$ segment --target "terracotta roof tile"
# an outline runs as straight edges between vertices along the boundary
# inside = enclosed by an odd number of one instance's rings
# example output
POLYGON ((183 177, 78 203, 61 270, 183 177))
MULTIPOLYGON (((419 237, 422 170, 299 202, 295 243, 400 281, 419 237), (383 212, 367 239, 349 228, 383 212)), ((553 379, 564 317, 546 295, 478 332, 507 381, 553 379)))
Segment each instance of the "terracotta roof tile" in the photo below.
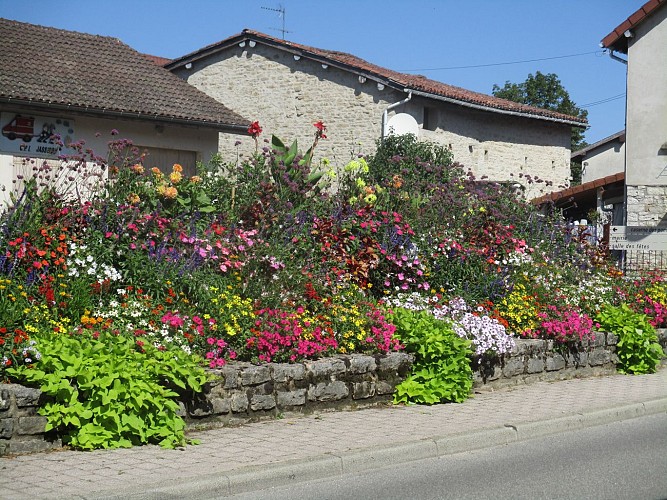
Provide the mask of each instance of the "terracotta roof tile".
POLYGON ((143 54, 144 56, 154 63, 160 66, 163 66, 171 62, 171 59, 147 54, 143 54))
POLYGON ((604 187, 625 180, 625 172, 621 172, 575 186, 556 192, 550 193, 531 200, 531 203, 538 206, 547 203, 556 203, 562 200, 566 200, 577 194, 595 190, 600 187, 604 187))
POLYGON ((241 33, 181 57, 165 65, 168 69, 175 69, 187 63, 204 57, 247 39, 251 39, 320 60, 325 60, 329 63, 357 73, 373 75, 378 79, 396 87, 425 93, 437 97, 441 97, 494 110, 515 113, 530 117, 551 119, 579 126, 587 126, 587 119, 567 115, 553 111, 529 106, 439 82, 422 76, 397 72, 368 62, 356 56, 347 53, 322 49, 283 40, 252 30, 246 29, 241 33))
POLYGON ((41 106, 67 107, 75 111, 84 111, 91 114, 117 115, 152 120, 168 120, 183 123, 193 123, 222 130, 227 129, 242 131, 250 122, 158 65, 150 63, 146 57, 115 38, 92 35, 23 23, 0 18, 0 102, 13 102, 41 106))
POLYGON ((626 31, 634 28, 657 11, 658 8, 667 4, 667 0, 650 0, 632 14, 610 33, 602 39, 601 44, 603 47, 626 53, 627 53, 627 45, 628 41, 624 34, 626 31))

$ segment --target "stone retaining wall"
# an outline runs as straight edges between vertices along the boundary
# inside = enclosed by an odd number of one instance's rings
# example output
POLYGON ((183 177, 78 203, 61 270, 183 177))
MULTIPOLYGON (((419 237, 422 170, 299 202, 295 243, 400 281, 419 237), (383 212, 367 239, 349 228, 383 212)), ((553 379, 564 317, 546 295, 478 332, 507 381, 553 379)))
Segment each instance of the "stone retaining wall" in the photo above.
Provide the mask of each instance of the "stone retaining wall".
MULTIPOLYGON (((180 412, 191 429, 226 424, 236 424, 280 416, 287 413, 308 413, 320 411, 359 408, 390 403, 396 385, 409 374, 413 358, 405 353, 392 353, 388 355, 350 355, 291 364, 267 364, 233 363, 211 372, 216 376, 203 393, 183 400, 180 412)), ((478 359, 474 364, 474 391, 479 392, 539 381, 596 376, 615 373, 617 336, 597 332, 595 340, 574 346, 565 346, 542 340, 518 340, 512 352, 502 357, 478 359)), ((0 385, 0 455, 29 453, 61 446, 60 440, 44 434, 45 418, 36 414, 42 397, 41 391, 14 384, 0 385)), ((658 332, 660 342, 667 354, 667 329, 658 332)))
POLYGON ((59 439, 45 434, 46 417, 36 414, 42 400, 42 394, 40 390, 26 387, 16 384, 0 384, 0 456, 11 454, 21 454, 32 453, 60 447, 61 443, 59 439))

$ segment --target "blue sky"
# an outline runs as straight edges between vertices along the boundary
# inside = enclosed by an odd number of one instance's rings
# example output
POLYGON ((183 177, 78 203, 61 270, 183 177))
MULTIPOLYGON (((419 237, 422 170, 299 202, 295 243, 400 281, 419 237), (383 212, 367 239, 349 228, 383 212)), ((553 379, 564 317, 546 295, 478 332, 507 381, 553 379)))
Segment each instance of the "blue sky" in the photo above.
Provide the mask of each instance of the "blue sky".
POLYGON ((0 0, 0 17, 64 29, 116 37, 141 52, 172 58, 188 53, 249 28, 281 38, 283 20, 277 12, 265 9, 285 9, 286 39, 320 48, 347 52, 389 69, 421 74, 439 81, 490 95, 494 84, 524 81, 530 72, 556 73, 574 101, 580 106, 614 98, 606 102, 588 107, 590 128, 585 136, 591 144, 624 128, 625 66, 609 58, 599 47, 599 41, 643 4, 644 0, 282 0, 113 0, 109 1, 91 0, 28 1, 0 0), (459 68, 537 59, 547 60, 471 68, 459 68))

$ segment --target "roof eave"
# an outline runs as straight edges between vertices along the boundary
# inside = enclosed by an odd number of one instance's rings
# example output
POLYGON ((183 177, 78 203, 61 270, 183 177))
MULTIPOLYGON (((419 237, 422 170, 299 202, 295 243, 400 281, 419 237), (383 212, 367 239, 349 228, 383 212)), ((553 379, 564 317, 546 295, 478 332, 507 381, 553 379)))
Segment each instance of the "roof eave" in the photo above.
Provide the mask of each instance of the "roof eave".
POLYGON ((247 124, 233 124, 197 119, 192 119, 180 117, 145 113, 133 111, 123 111, 106 109, 93 107, 22 99, 0 96, 0 103, 5 103, 37 110, 52 110, 65 111, 90 115, 102 118, 120 118, 133 120, 157 122, 216 129, 221 132, 227 132, 237 134, 249 135, 248 130, 249 120, 247 124))
POLYGON ((515 116, 525 118, 544 120, 568 125, 574 127, 587 129, 589 125, 581 122, 553 117, 504 109, 491 106, 486 106, 479 104, 452 98, 436 94, 421 91, 408 87, 404 87, 409 91, 416 95, 442 101, 475 109, 507 115, 515 116))

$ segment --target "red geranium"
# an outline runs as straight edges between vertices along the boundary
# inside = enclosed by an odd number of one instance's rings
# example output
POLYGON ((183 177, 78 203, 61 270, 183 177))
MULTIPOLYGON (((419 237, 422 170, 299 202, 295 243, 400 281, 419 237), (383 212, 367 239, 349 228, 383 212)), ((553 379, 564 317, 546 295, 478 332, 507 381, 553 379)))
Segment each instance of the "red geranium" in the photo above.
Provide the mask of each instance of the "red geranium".
POLYGON ((247 130, 250 135, 255 139, 261 134, 262 130, 262 129, 258 121, 253 121, 247 130))

